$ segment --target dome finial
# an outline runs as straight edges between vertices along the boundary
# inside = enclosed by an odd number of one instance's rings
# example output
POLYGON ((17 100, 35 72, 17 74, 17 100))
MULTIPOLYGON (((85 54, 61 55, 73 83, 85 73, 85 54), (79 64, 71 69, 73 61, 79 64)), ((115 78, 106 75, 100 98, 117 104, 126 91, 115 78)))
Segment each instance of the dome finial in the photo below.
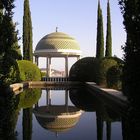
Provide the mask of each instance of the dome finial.
POLYGON ((56 32, 58 32, 58 27, 56 27, 56 32))

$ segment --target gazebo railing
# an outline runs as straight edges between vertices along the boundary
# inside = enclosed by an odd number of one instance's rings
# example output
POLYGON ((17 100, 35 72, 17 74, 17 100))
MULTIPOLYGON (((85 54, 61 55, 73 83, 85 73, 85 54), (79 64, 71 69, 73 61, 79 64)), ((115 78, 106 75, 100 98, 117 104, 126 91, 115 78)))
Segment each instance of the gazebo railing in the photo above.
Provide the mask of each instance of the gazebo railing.
POLYGON ((69 77, 42 77, 42 81, 55 82, 68 82, 69 81, 69 77))

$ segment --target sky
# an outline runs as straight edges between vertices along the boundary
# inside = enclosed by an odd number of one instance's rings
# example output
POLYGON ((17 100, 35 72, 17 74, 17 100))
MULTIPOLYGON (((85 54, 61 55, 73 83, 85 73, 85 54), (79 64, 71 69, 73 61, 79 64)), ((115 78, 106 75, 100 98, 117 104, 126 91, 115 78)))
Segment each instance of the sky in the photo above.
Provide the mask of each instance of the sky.
MULTIPOLYGON (((95 56, 96 52, 96 44, 97 22, 97 10, 98 0, 35 0, 30 0, 30 9, 32 18, 33 34, 33 51, 34 51, 37 44, 42 37, 46 35, 55 31, 56 27, 58 27, 58 31, 66 33, 75 38, 78 42, 80 46, 82 53, 82 57, 95 56)), ((120 58, 124 57, 123 56, 123 52, 121 48, 121 46, 125 44, 126 36, 126 35, 123 24, 123 18, 118 4, 118 0, 110 0, 111 17, 112 33, 112 47, 113 55, 115 55, 120 58)), ((21 51, 22 49, 22 32, 23 16, 23 12, 24 0, 15 0, 14 17, 14 22, 18 23, 17 29, 19 30, 19 37, 21 37, 21 41, 20 39, 19 44, 21 47, 21 51)), ((102 10, 103 14, 104 34, 104 39, 106 39, 106 28, 107 0, 100 0, 102 10)), ((54 59, 53 58, 52 63, 53 68, 60 70, 64 70, 64 59, 54 59)), ((39 64, 39 68, 46 67, 46 64, 45 59, 40 58, 39 64)), ((76 60, 77 59, 70 59, 69 66, 70 64, 69 69, 76 60)))

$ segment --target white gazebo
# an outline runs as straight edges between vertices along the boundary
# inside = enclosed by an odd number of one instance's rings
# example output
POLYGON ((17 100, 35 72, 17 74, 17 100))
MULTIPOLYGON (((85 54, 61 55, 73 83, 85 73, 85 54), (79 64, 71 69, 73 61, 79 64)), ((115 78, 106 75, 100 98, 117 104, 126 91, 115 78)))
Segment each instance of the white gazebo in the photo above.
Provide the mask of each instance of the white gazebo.
POLYGON ((56 58, 60 57, 65 58, 65 77, 68 77, 68 58, 71 57, 76 57, 77 59, 77 61, 80 57, 81 53, 80 48, 76 40, 72 37, 67 34, 66 34, 62 32, 58 32, 56 27, 56 32, 51 33, 43 37, 38 43, 34 52, 35 60, 35 61, 38 66, 39 62, 39 57, 46 57, 46 71, 49 77, 51 77, 51 60, 52 58, 56 58))

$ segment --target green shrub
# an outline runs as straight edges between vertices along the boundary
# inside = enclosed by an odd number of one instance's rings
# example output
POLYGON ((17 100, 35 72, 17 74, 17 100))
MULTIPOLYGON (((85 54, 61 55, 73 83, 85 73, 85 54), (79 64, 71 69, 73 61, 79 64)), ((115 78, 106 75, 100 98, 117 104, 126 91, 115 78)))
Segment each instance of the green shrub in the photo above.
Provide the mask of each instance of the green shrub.
POLYGON ((83 58, 79 60, 71 67, 69 77, 71 81, 80 81, 82 82, 87 81, 96 82, 97 80, 98 67, 99 63, 98 59, 97 59, 93 57, 87 57, 83 58))
POLYGON ((116 66, 113 66, 108 70, 107 75, 107 87, 119 90, 123 89, 122 88, 122 67, 118 65, 114 65, 116 66))
POLYGON ((108 58, 104 58, 100 60, 99 67, 99 72, 97 78, 97 84, 101 86, 106 87, 107 85, 107 80, 106 79, 108 70, 113 66, 117 65, 118 64, 116 60, 114 58, 110 57, 108 58))
MULTIPOLYGON (((124 64, 123 60, 119 59, 121 58, 113 57, 107 57, 103 58, 100 62, 99 67, 99 71, 97 80, 97 84, 101 85, 100 86, 106 87, 110 87, 114 88, 112 87, 119 88, 120 90, 121 86, 121 77, 120 79, 118 82, 118 87, 117 85, 113 85, 113 83, 112 84, 111 83, 113 80, 114 79, 115 82, 115 79, 114 78, 116 78, 120 75, 121 76, 123 64, 124 64), (114 71, 112 72, 110 72, 110 76, 109 77, 108 71, 110 71, 114 71), (115 71, 116 71, 118 72, 115 73, 115 71), (114 69, 112 70, 111 69, 111 68, 114 69), (111 67, 115 67, 113 68, 111 67), (112 81, 109 81, 110 80, 112 81)), ((117 84, 117 80, 116 83, 114 83, 115 84, 117 84)))
POLYGON ((23 81, 36 81, 41 80, 41 73, 38 67, 30 61, 24 60, 19 60, 17 61, 19 68, 20 76, 20 80, 23 81))
POLYGON ((81 59, 76 62, 72 67, 70 70, 70 72, 69 77, 71 81, 77 81, 86 82, 84 81, 94 82, 101 86, 113 88, 117 89, 121 89, 121 80, 123 61, 120 59, 116 57, 107 57, 100 60, 96 58, 91 57, 88 57, 81 59))

